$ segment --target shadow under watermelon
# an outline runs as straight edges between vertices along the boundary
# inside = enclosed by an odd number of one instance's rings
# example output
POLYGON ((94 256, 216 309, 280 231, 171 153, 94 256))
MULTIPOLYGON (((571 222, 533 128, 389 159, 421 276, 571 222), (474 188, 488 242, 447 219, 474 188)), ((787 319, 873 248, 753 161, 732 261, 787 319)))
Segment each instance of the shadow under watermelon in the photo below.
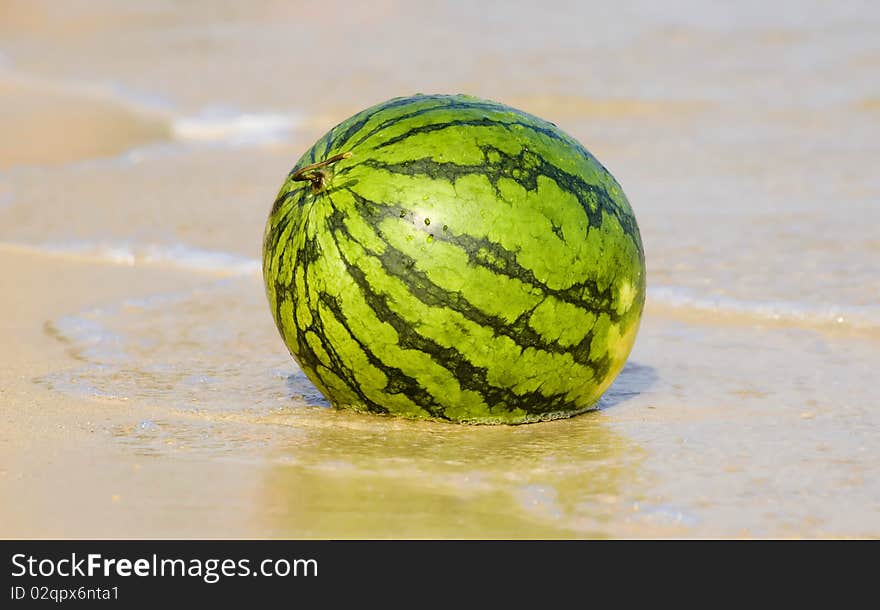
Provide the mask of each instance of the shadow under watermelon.
POLYGON ((625 366, 611 386, 597 403, 597 410, 605 410, 630 400, 648 391, 659 380, 655 367, 630 361, 625 366))

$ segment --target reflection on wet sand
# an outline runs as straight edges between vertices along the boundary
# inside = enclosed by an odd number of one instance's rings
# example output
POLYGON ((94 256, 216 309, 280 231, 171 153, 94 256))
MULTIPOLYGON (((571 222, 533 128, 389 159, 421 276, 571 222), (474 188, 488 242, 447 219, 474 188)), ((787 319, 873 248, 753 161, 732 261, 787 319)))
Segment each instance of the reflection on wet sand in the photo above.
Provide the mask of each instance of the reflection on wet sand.
MULTIPOLYGON (((321 413, 303 437, 275 448, 263 485, 270 527, 282 536, 337 537, 375 536, 380 537, 592 537, 618 534, 627 526, 621 516, 639 505, 639 467, 645 453, 637 444, 614 432, 595 411, 571 419, 516 427, 464 427, 441 423, 399 421, 384 417, 330 411, 321 413)), ((632 364, 626 369, 603 401, 603 408, 610 408, 647 388, 654 379, 650 368, 632 364)), ((637 531, 636 520, 627 525, 637 531)))
POLYGON ((310 429, 304 439, 273 449, 274 463, 263 476, 264 516, 278 535, 293 537, 533 537, 609 536, 608 523, 619 519, 619 512, 631 510, 633 487, 637 487, 638 467, 644 454, 638 446, 610 430, 595 414, 585 414, 570 421, 512 428, 455 428, 448 424, 392 423, 380 417, 354 423, 346 413, 324 413, 328 425, 310 429), (620 496, 624 486, 627 502, 620 496))

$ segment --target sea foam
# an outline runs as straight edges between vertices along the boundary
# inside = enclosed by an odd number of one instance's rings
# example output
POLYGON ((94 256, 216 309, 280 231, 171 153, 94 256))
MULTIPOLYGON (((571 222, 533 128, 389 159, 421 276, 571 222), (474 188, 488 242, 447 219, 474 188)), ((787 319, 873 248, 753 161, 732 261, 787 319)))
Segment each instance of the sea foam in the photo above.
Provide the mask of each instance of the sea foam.
POLYGON ((172 122, 172 132, 175 138, 179 140, 221 143, 233 145, 256 145, 276 143, 284 140, 289 133, 303 124, 303 118, 297 115, 274 113, 244 113, 223 109, 208 109, 197 115, 175 118, 172 122))
POLYGON ((193 271, 220 275, 237 276, 259 274, 261 270, 261 261, 224 251, 202 249, 183 244, 134 244, 127 242, 101 242, 73 241, 41 244, 0 244, 0 248, 40 255, 59 257, 110 264, 129 266, 166 266, 193 271))
POLYGON ((867 328, 880 328, 880 307, 872 306, 832 304, 819 304, 777 300, 759 301, 745 300, 728 297, 699 294, 684 288, 671 286, 657 286, 648 289, 648 300, 659 305, 675 309, 687 309, 711 314, 744 316, 766 320, 814 325, 832 325, 844 327, 867 328))

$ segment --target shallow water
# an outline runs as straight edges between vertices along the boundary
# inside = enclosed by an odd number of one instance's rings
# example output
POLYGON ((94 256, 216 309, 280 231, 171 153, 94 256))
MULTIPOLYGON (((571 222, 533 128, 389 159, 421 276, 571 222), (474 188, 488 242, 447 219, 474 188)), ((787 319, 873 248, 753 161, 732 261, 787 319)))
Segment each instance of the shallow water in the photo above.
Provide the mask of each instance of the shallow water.
MULTIPOLYGON (((209 3, 1 2, 0 58, 0 265, 13 278, 23 259, 110 276, 107 295, 88 299, 88 288, 70 281, 54 293, 58 314, 17 318, 16 325, 35 328, 62 356, 4 383, 12 389, 1 434, 11 439, 41 390, 44 401, 70 402, 69 424, 100 408, 105 434, 88 442, 125 459, 144 460, 177 473, 157 481, 146 518, 180 517, 174 529, 152 529, 143 522, 119 521, 110 534, 355 537, 788 536, 875 536, 880 534, 879 409, 869 378, 880 362, 880 195, 878 123, 880 116, 880 12, 871 3, 742 3, 728 7, 703 3, 632 3, 616 10, 566 2, 541 13, 540 28, 525 2, 481 15, 481 5, 311 4, 264 2, 221 8, 209 3), (260 244, 267 211, 288 169, 324 130, 367 104, 414 92, 465 92, 505 102, 553 121, 583 142, 621 181, 637 215, 646 249, 649 288, 646 314, 629 364, 595 412, 569 420, 517 427, 465 427, 335 412, 306 380, 286 352, 271 321, 260 281, 260 244), (220 490, 193 463, 238 474, 220 490), (147 275, 174 275, 169 289, 143 293, 147 275), (185 515, 223 514, 219 531, 185 515)), ((54 485, 59 474, 45 474, 5 487, 5 493, 54 485)), ((103 531, 85 515, 66 520, 66 536, 103 531)), ((11 363, 15 348, 0 351, 11 363)))

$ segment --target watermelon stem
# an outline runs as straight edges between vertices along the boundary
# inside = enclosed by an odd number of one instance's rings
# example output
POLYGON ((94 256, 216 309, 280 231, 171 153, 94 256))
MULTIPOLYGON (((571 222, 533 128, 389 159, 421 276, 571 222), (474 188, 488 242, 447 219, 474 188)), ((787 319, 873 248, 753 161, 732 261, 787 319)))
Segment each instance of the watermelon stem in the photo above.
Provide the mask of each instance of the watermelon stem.
POLYGON ((291 174, 290 180, 295 181, 310 181, 313 192, 318 192, 323 189, 330 174, 320 169, 340 160, 348 158, 352 156, 352 152, 346 152, 334 155, 322 161, 308 165, 291 174))

